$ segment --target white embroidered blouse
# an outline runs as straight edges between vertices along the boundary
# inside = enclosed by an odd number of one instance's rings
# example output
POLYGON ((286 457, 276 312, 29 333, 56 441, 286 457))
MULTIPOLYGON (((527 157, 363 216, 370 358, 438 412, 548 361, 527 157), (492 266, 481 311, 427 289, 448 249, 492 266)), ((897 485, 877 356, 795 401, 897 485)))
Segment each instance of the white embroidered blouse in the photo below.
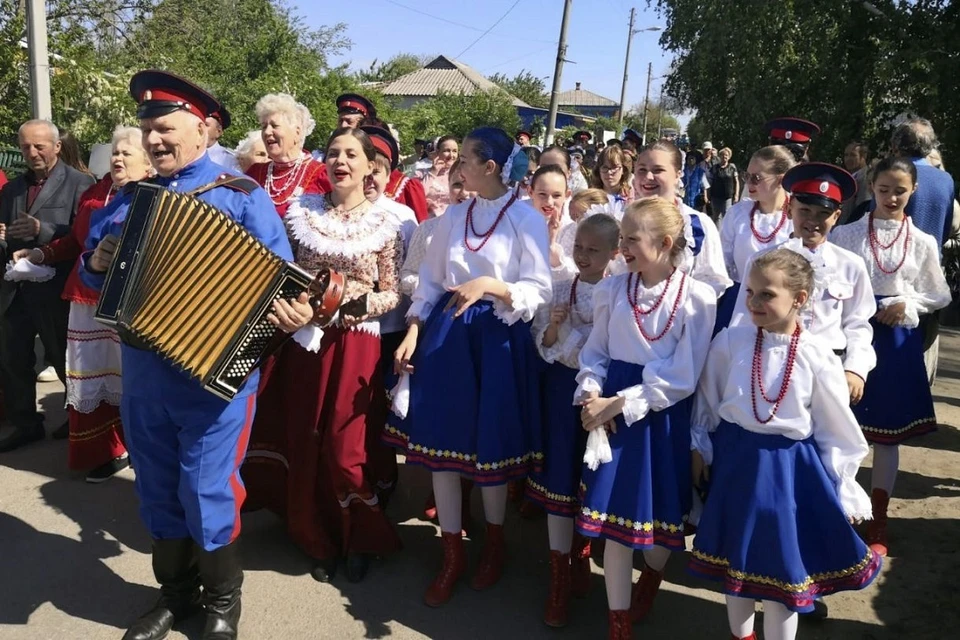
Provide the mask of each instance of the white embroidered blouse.
POLYGON ((532 330, 536 346, 542 358, 548 363, 558 362, 573 369, 579 369, 579 358, 580 352, 590 334, 593 324, 593 292, 598 285, 576 280, 575 296, 570 296, 575 279, 569 279, 561 282, 555 282, 553 286, 553 303, 542 308, 535 318, 532 330), (567 318, 558 326, 558 339, 551 347, 543 346, 543 336, 550 323, 551 309, 560 307, 567 308, 567 318))
POLYGON ((658 336, 666 327, 683 284, 683 289, 671 327, 660 340, 650 341, 642 335, 638 327, 633 308, 627 298, 628 274, 607 277, 596 286, 593 293, 594 325, 589 337, 580 354, 578 384, 573 401, 576 405, 590 392, 602 393, 610 361, 614 359, 644 366, 642 383, 616 392, 626 400, 623 415, 628 426, 644 418, 650 410, 660 411, 693 394, 708 351, 716 314, 716 296, 710 286, 683 274, 678 269, 674 276, 649 289, 639 286, 638 303, 642 310, 650 309, 667 287, 662 303, 655 311, 642 317, 644 331, 651 336, 658 336))
POLYGON ((333 206, 324 195, 305 195, 291 205, 284 220, 293 249, 296 263, 312 273, 322 268, 332 268, 346 276, 344 303, 367 293, 367 306, 371 320, 397 307, 400 301, 399 284, 399 270, 402 257, 402 238, 394 216, 368 200, 348 212, 333 206), (377 281, 379 291, 374 290, 377 281))
POLYGON ((546 225, 541 214, 528 204, 517 200, 506 209, 505 214, 479 250, 473 251, 466 247, 465 236, 473 249, 485 241, 473 232, 483 234, 491 230, 500 213, 514 195, 512 191, 508 191, 495 201, 478 198, 449 207, 444 215, 438 218, 419 273, 419 280, 408 316, 426 320, 435 305, 450 287, 461 285, 482 276, 489 276, 505 283, 509 289, 512 306, 493 298, 486 298, 493 302, 495 315, 508 325, 519 321, 530 322, 540 308, 551 301, 552 285, 546 225), (475 201, 471 230, 467 220, 468 207, 475 201))
POLYGON ((874 219, 874 227, 878 242, 889 249, 878 247, 876 259, 871 249, 868 234, 869 214, 859 221, 835 228, 830 235, 830 241, 862 257, 875 295, 884 299, 879 302, 882 308, 901 302, 906 302, 904 326, 912 328, 919 326, 919 316, 946 307, 952 298, 940 261, 936 238, 915 227, 910 217, 905 218, 909 231, 909 242, 907 242, 907 226, 896 240, 900 227, 901 221, 874 219), (904 264, 894 271, 902 258, 904 264), (880 269, 877 264, 878 259, 884 270, 880 269))
MULTIPOLYGON (((695 396, 692 423, 692 448, 700 452, 707 464, 712 464, 714 453, 709 434, 724 420, 753 433, 780 435, 797 442, 813 436, 824 467, 836 486, 842 507, 849 517, 867 518, 871 517, 871 501, 856 480, 856 473, 868 450, 868 445, 849 405, 849 393, 843 367, 838 358, 821 338, 803 330, 799 338, 795 362, 788 389, 775 416, 766 425, 755 417, 751 400, 753 361, 757 329, 751 326, 740 326, 721 331, 713 341, 695 396)), ((770 397, 780 392, 791 336, 765 332, 762 353, 762 378, 766 395, 770 397)), ((757 412, 763 420, 770 415, 772 405, 763 399, 757 390, 757 412)), ((724 451, 717 451, 715 455, 722 456, 724 451)), ((768 479, 758 478, 759 483, 768 479)))
POLYGON ((774 247, 789 239, 793 229, 792 221, 781 211, 766 213, 754 209, 755 201, 741 201, 732 206, 720 222, 720 235, 725 264, 728 275, 735 282, 744 282, 746 261, 759 251, 774 247), (763 242, 754 235, 754 229, 761 238, 771 237, 770 242, 763 242))

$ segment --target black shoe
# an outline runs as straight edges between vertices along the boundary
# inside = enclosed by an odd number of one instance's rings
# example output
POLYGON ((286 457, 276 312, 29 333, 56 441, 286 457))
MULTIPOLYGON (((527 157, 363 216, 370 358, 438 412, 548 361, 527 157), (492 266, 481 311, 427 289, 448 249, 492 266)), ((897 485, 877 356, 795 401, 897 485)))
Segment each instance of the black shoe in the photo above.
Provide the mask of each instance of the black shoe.
POLYGON ((139 618, 123 636, 123 640, 161 640, 167 636, 175 624, 190 618, 201 610, 200 592, 194 545, 192 539, 178 539, 176 540, 155 540, 153 546, 153 566, 155 577, 160 584, 161 596, 155 607, 139 618))
POLYGON ((69 438, 69 420, 55 430, 51 435, 54 440, 63 440, 69 438))
POLYGON ((819 621, 826 620, 828 617, 828 605, 821 599, 815 599, 813 603, 814 609, 807 614, 807 618, 812 620, 819 621))
POLYGON ((25 428, 19 427, 15 429, 13 433, 0 441, 0 453, 4 453, 9 452, 31 443, 45 439, 45 431, 41 423, 33 426, 25 428))
POLYGON ((323 560, 316 563, 311 571, 311 576, 317 581, 323 583, 329 583, 335 577, 337 569, 337 562, 336 558, 331 560, 323 560))
POLYGON ((346 561, 346 573, 348 581, 352 583, 358 583, 362 581, 368 572, 370 564, 370 556, 367 554, 349 554, 346 561))
POLYGON ((239 546, 236 541, 214 551, 200 551, 198 561, 204 592, 203 606, 206 613, 206 620, 201 640, 236 640, 241 612, 241 589, 243 578, 239 546))
POLYGON ((121 471, 130 467, 129 456, 125 454, 110 461, 94 469, 87 474, 86 478, 86 482, 96 484, 105 482, 121 471))

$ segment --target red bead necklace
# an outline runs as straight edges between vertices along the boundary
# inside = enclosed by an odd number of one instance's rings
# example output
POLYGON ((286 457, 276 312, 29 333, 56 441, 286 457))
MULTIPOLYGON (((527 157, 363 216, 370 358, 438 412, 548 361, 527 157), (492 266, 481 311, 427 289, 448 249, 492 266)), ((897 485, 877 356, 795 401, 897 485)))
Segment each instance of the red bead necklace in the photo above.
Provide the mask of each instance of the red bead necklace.
POLYGON ((686 273, 680 272, 681 279, 676 297, 668 320, 662 331, 657 336, 652 336, 645 331, 643 324, 643 317, 652 313, 661 306, 677 271, 676 268, 666 280, 663 291, 658 297, 650 308, 646 310, 641 309, 639 305, 639 290, 642 283, 642 279, 639 274, 629 273, 627 287, 627 299, 632 308, 636 324, 642 336, 651 343, 663 338, 673 325, 685 287, 686 279, 686 273), (636 282, 633 281, 634 275, 637 275, 636 282))
POLYGON ((910 240, 910 225, 906 215, 902 220, 900 227, 896 236, 889 244, 883 245, 878 239, 874 225, 874 214, 870 213, 868 221, 868 235, 870 248, 875 264, 879 270, 885 274, 890 275, 896 273, 903 265, 907 255, 908 247, 910 240), (906 234, 904 239, 902 256, 898 264, 891 270, 886 269, 882 264, 880 258, 880 250, 887 250, 893 247, 904 233, 906 229, 906 234))
POLYGON ((517 195, 515 192, 501 210, 491 226, 487 231, 481 234, 475 228, 473 222, 473 211, 477 201, 476 196, 471 202, 467 209, 464 231, 464 242, 467 249, 473 252, 479 252, 490 238, 506 213, 508 209, 517 199, 517 195), (477 238, 482 238, 480 244, 476 247, 471 246, 468 237, 468 229, 477 238))
POLYGON ((569 300, 569 305, 571 309, 575 307, 577 300, 577 294, 576 296, 577 287, 580 277, 578 273, 572 282, 569 300))
POLYGON ((779 222, 770 234, 765 236, 760 234, 756 228, 755 223, 755 215, 759 210, 760 206, 760 202, 755 202, 750 215, 750 226, 753 237, 759 242, 763 244, 767 244, 774 240, 785 224, 788 218, 789 196, 787 196, 784 201, 779 222))
POLYGON ((776 398, 768 398, 763 386, 762 350, 763 344, 763 331, 758 326, 752 369, 751 399, 754 416, 760 424, 767 424, 773 419, 788 391, 796 358, 797 347, 801 331, 800 323, 798 322, 791 338, 780 391, 776 398), (756 393, 758 387, 761 397, 768 403, 774 404, 768 418, 761 418, 758 411, 756 393))

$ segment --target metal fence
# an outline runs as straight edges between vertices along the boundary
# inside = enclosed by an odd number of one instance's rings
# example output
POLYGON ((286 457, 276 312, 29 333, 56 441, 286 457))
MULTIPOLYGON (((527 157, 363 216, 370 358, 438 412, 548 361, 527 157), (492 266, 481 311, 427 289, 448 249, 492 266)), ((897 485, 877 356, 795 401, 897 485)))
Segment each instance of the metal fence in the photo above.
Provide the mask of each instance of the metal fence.
POLYGON ((8 148, 0 147, 0 168, 6 175, 8 179, 12 179, 20 175, 26 170, 26 166, 23 160, 20 150, 15 148, 8 148))

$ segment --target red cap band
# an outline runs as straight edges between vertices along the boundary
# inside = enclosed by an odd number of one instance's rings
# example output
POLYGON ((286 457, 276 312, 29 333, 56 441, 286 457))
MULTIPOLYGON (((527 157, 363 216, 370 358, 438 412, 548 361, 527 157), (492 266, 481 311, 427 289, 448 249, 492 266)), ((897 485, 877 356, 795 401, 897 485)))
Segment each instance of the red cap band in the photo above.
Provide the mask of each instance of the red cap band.
POLYGON ((369 115, 367 107, 362 103, 350 100, 345 100, 338 104, 338 109, 355 109, 361 112, 365 116, 369 115))
POLYGON ((167 101, 180 103, 181 107, 203 120, 208 116, 204 109, 198 104, 191 100, 191 96, 166 89, 146 90, 141 97, 140 103, 151 101, 167 101))
POLYGON ((798 143, 807 143, 811 141, 811 137, 806 132, 784 129, 773 129, 768 136, 775 139, 780 139, 798 143))
POLYGON ((794 195, 807 195, 822 196, 830 199, 838 203, 843 202, 842 192, 840 186, 829 181, 823 180, 814 179, 810 180, 798 181, 791 186, 791 193, 794 195))
POLYGON ((378 136, 369 136, 374 147, 392 163, 394 162, 392 146, 385 140, 378 136))

